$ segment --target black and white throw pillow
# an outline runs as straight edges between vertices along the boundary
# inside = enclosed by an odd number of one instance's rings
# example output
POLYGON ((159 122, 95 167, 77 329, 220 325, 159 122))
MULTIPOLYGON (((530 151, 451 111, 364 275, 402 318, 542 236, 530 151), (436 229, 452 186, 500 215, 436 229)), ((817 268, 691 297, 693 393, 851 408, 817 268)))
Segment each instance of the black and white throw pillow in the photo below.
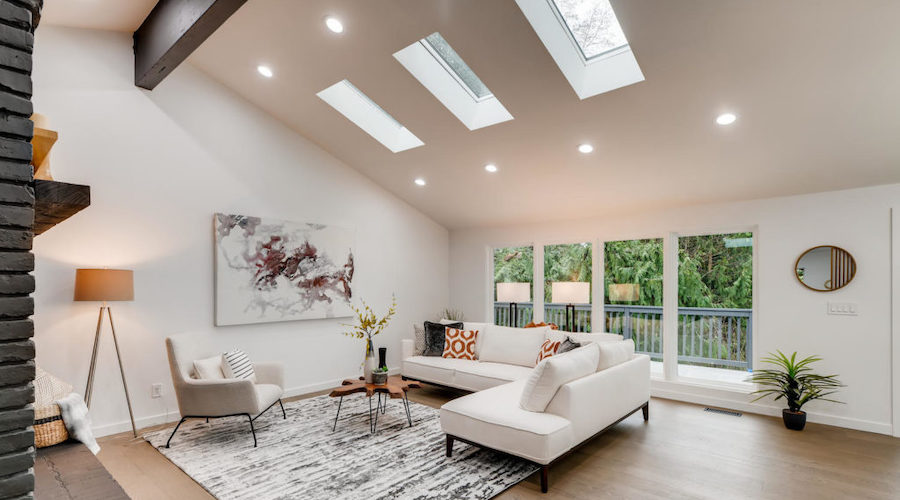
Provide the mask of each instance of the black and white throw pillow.
POLYGON ((236 349, 222 354, 222 368, 226 378, 249 379, 254 382, 256 381, 255 373, 251 362, 245 352, 236 349))
POLYGON ((434 356, 439 357, 443 355, 445 338, 445 328, 463 329, 463 323, 461 322, 443 324, 424 321, 425 339, 425 349, 423 353, 424 356, 434 356))

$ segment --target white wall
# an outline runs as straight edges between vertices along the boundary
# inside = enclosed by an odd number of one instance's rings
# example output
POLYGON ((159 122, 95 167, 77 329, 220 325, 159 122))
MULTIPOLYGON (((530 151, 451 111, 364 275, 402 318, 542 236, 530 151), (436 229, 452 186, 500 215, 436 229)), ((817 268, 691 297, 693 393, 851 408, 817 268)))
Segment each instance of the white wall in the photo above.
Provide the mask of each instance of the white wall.
MULTIPOLYGON (((35 111, 46 115, 61 137, 51 153, 52 172, 57 180, 91 185, 92 206, 35 239, 37 290, 35 294, 37 361, 41 367, 84 390, 99 304, 72 302, 74 270, 79 267, 119 267, 135 269, 135 302, 112 304, 138 425, 152 424, 177 415, 163 339, 176 332, 200 332, 215 335, 220 349, 240 347, 256 360, 284 361, 288 393, 321 389, 358 373, 364 349, 361 341, 341 336, 340 320, 303 321, 215 328, 213 324, 213 212, 228 212, 356 227, 355 293, 379 310, 387 309, 393 291, 399 302, 399 315, 375 344, 389 347, 390 366, 399 366, 399 338, 409 336, 409 325, 448 305, 448 233, 445 229, 189 65, 182 65, 152 93, 134 87, 131 35, 41 25, 37 32, 33 80, 35 111), (163 399, 150 399, 150 385, 162 381, 166 392, 163 399)), ((126 430, 128 416, 108 329, 103 338, 92 407, 94 426, 102 433, 126 430)))
MULTIPOLYGON (((759 358, 776 349, 824 356, 818 370, 838 374, 847 387, 839 393, 844 405, 817 402, 809 404, 810 420, 883 433, 891 433, 891 356, 890 207, 900 201, 900 184, 818 194, 683 208, 624 216, 620 215, 567 222, 452 231, 450 237, 450 294, 452 306, 461 309, 473 320, 490 318, 488 247, 532 242, 536 244, 665 236, 670 231, 688 234, 694 232, 743 230, 757 225, 757 318, 754 328, 754 367, 760 367, 759 358), (817 293, 804 288, 793 275, 795 259, 806 249, 821 244, 833 244, 848 250, 856 259, 859 271, 851 284, 833 293, 817 293), (826 304, 830 301, 859 303, 859 316, 826 316, 826 304)), ((780 411, 772 402, 749 406, 747 394, 667 382, 654 382, 654 394, 770 414, 780 411)))

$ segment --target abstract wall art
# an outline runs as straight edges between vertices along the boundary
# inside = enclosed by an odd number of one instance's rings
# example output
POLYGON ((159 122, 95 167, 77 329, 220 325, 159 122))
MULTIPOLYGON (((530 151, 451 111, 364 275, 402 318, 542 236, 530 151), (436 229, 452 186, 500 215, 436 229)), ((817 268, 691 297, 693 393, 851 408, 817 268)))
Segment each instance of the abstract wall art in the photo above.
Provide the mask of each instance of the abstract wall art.
POLYGON ((353 233, 351 229, 336 226, 294 222, 240 215, 215 214, 215 321, 217 326, 351 316, 352 283, 354 272, 353 233))

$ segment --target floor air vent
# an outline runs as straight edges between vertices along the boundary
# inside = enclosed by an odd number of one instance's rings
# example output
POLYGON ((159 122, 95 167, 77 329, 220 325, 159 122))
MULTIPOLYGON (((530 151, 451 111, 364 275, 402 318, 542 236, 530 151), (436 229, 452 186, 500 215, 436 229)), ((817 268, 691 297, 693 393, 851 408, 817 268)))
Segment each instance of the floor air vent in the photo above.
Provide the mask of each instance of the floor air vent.
POLYGON ((738 417, 742 416, 741 412, 734 411, 715 408, 706 407, 704 411, 714 413, 721 414, 738 417))

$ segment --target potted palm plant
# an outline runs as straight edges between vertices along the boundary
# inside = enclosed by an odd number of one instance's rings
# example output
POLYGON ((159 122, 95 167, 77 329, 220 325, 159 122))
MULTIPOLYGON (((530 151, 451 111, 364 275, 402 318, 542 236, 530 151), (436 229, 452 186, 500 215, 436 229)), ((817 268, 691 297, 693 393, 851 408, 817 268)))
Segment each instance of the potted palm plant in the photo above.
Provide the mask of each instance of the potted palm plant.
POLYGON ((822 359, 816 356, 811 356, 798 360, 796 351, 789 357, 777 350, 777 354, 770 353, 768 357, 763 359, 764 362, 777 366, 777 369, 758 370, 748 379, 764 388, 751 393, 760 395, 752 401, 756 401, 770 395, 775 396, 775 400, 784 399, 789 407, 782 410, 784 425, 791 430, 803 431, 806 421, 806 413, 800 409, 808 402, 818 400, 841 403, 827 397, 837 392, 837 388, 845 386, 837 379, 837 375, 820 375, 813 373, 809 365, 822 359))

